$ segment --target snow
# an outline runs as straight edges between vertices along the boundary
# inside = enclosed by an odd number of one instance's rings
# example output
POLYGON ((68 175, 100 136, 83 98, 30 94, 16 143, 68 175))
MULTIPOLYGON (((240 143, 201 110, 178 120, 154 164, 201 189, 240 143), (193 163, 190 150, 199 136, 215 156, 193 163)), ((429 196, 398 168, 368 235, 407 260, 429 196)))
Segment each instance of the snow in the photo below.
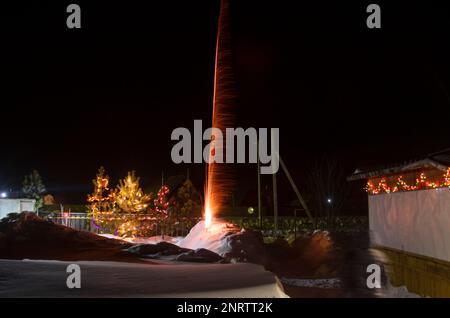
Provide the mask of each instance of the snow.
POLYGON ((207 228, 205 228, 205 224, 203 220, 197 223, 191 230, 186 237, 178 242, 177 245, 181 247, 195 250, 200 248, 204 248, 214 252, 222 256, 227 253, 231 251, 231 247, 228 243, 227 237, 231 233, 233 233, 233 230, 229 228, 229 224, 224 221, 218 220, 217 219, 207 228))
POLYGON ((1 275, 0 298, 7 297, 192 297, 248 298, 259 297, 286 297, 279 282, 275 275, 267 271, 261 266, 253 264, 190 264, 162 265, 95 261, 66 262, 60 261, 40 261, 0 260, 1 275), (80 265, 81 271, 81 289, 68 289, 65 284, 69 274, 66 271, 67 266, 73 263, 80 265))
POLYGON ((380 289, 377 294, 379 297, 388 298, 421 298, 421 296, 411 292, 409 292, 406 286, 402 286, 396 287, 392 286, 390 282, 388 280, 387 284, 380 289))
POLYGON ((205 228, 205 224, 203 220, 197 223, 190 231, 186 237, 176 237, 164 236, 164 238, 160 236, 131 238, 125 238, 109 234, 98 234, 101 236, 108 238, 126 241, 126 242, 140 244, 156 244, 163 241, 178 245, 180 247, 196 250, 202 248, 212 251, 222 256, 231 251, 231 246, 229 245, 227 237, 231 234, 236 232, 236 228, 231 226, 226 222, 216 218, 209 228, 205 228))
POLYGON ((160 236, 144 237, 122 237, 111 234, 97 234, 100 236, 107 238, 126 241, 126 242, 140 244, 156 244, 160 242, 168 242, 174 244, 178 243, 179 241, 183 239, 183 237, 173 237, 165 235, 164 237, 160 236))

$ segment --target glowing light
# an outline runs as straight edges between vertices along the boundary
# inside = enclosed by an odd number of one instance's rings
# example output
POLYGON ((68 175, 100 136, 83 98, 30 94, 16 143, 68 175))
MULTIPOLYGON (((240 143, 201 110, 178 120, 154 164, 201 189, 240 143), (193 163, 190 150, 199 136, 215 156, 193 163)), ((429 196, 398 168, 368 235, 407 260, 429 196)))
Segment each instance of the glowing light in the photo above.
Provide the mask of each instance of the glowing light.
POLYGON ((0 194, 1 198, 7 198, 7 193, 5 192, 3 192, 0 194))
POLYGON ((330 198, 328 198, 327 201, 330 205, 332 203, 332 199, 330 198))
MULTIPOLYGON (((227 127, 234 127, 233 123, 234 115, 232 111, 235 104, 235 92, 232 87, 233 79, 232 69, 230 66, 232 63, 229 40, 230 36, 228 21, 229 9, 228 1, 222 0, 219 17, 216 44, 213 100, 212 127, 224 132, 227 127)), ((215 214, 219 213, 221 208, 230 196, 232 192, 233 181, 232 176, 226 165, 215 162, 215 154, 219 152, 225 153, 223 144, 219 142, 215 142, 217 136, 212 131, 211 138, 209 160, 207 171, 205 194, 205 207, 204 211, 205 223, 205 228, 208 228, 214 221, 213 219, 215 214)), ((223 143, 227 142, 223 139, 223 143)))
POLYGON ((366 192, 372 195, 383 193, 393 193, 403 191, 411 191, 422 190, 435 189, 447 187, 450 187, 450 167, 448 167, 442 179, 431 182, 427 180, 427 177, 424 172, 420 173, 416 179, 413 185, 409 185, 403 180, 403 176, 399 176, 396 183, 391 186, 388 185, 385 177, 382 177, 377 185, 374 184, 372 180, 368 180, 365 188, 366 192))
POLYGON ((213 215, 211 210, 209 206, 206 206, 205 209, 205 217, 204 215, 205 221, 205 228, 209 228, 211 226, 212 220, 212 215, 213 215))

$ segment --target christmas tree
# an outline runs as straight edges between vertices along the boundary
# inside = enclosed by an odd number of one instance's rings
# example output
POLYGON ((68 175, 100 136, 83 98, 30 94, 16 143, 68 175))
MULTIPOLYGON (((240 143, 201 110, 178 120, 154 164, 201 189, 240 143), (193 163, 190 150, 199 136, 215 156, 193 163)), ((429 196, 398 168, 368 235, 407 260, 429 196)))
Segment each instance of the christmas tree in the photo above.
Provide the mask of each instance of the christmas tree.
POLYGON ((113 191, 109 187, 109 176, 105 175, 105 169, 102 167, 100 167, 97 174, 95 179, 92 180, 94 187, 94 192, 88 196, 88 213, 99 226, 107 226, 109 222, 115 206, 115 196, 113 191))
POLYGON ((164 237, 164 233, 168 230, 167 229, 169 218, 169 212, 170 204, 168 196, 170 192, 169 186, 163 185, 162 186, 157 193, 157 197, 154 201, 155 210, 155 218, 160 228, 162 236, 164 237))
POLYGON ((139 178, 135 176, 135 171, 131 171, 133 172, 129 172, 127 177, 119 182, 116 193, 116 199, 117 205, 121 212, 130 213, 139 213, 145 211, 149 205, 151 199, 151 195, 145 195, 139 185, 139 178))

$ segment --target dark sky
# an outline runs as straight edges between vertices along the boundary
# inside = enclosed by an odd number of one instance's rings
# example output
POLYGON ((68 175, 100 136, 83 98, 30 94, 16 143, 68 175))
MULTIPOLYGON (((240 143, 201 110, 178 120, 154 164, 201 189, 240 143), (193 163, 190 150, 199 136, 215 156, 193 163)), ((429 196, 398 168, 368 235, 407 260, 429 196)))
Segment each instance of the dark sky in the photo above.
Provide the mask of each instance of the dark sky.
MULTIPOLYGON (((215 42, 219 4, 218 0, 190 1, 148 1, 147 5, 137 2, 78 1, 82 10, 82 30, 68 30, 65 25, 67 1, 32 1, 2 6, 0 14, 0 29, 2 58, 0 100, 1 126, 0 189, 18 189, 25 174, 36 168, 40 171, 50 193, 66 203, 82 203, 99 166, 104 165, 113 180, 123 177, 128 170, 136 169, 146 187, 159 183, 162 171, 167 175, 183 174, 189 168, 195 183, 201 188, 204 178, 204 165, 176 165, 170 162, 171 130, 180 126, 191 128, 195 119, 203 119, 208 126, 211 120, 215 42)), ((281 153, 296 179, 300 179, 313 162, 325 156, 339 160, 349 173, 357 167, 394 162, 450 147, 449 116, 450 97, 449 10, 440 3, 397 1, 395 5, 378 1, 382 9, 382 30, 368 30, 365 24, 367 2, 334 1, 300 5, 300 1, 246 1, 231 1, 231 35, 238 104, 237 124, 246 127, 280 127, 281 153)), ((243 166, 239 187, 246 191, 255 186, 254 166, 243 166)), ((280 192, 288 192, 287 184, 281 182, 280 192)))

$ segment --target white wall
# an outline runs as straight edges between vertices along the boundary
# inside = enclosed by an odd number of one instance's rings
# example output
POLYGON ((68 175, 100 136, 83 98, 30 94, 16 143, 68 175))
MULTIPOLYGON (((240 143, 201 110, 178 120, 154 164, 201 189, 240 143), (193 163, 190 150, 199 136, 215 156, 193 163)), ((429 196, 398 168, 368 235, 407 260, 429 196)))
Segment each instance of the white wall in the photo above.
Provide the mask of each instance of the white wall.
POLYGON ((14 212, 19 213, 25 211, 34 212, 35 210, 35 200, 31 199, 0 199, 0 219, 4 217, 8 214, 14 212))
POLYGON ((369 196, 369 225, 371 232, 371 238, 373 244, 397 249, 446 261, 450 261, 450 188, 442 188, 440 189, 402 192, 387 194, 373 195, 369 196))

